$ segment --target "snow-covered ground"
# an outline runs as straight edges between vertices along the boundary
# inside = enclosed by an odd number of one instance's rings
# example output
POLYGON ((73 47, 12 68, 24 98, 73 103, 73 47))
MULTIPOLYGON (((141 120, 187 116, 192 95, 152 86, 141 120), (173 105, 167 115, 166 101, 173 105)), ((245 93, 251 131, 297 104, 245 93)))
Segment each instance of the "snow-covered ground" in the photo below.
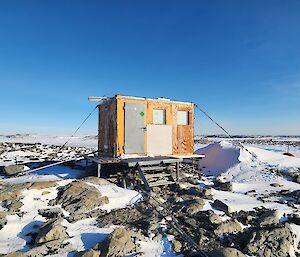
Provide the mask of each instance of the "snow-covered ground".
MULTIPOLYGON (((280 175, 277 171, 283 174, 287 174, 291 172, 300 172, 300 148, 292 146, 290 150, 296 157, 291 157, 283 155, 286 150, 286 146, 278 145, 245 145, 247 150, 241 148, 236 145, 226 141, 206 145, 199 145, 195 153, 205 154, 205 158, 200 161, 200 167, 206 176, 201 186, 210 186, 213 178, 220 175, 224 181, 230 181, 232 185, 232 191, 228 192, 213 189, 213 199, 205 201, 204 210, 212 210, 218 214, 222 213, 222 218, 227 219, 226 215, 218 210, 214 209, 211 205, 214 199, 218 199, 224 202, 234 211, 244 210, 249 211, 259 207, 278 210, 281 218, 292 213, 300 213, 300 205, 295 205, 294 209, 277 196, 269 196, 270 194, 285 190, 289 191, 300 190, 300 184, 293 182, 288 177, 280 175), (261 197, 265 197, 266 201, 262 202, 261 197), (274 187, 274 182, 280 186, 274 187)), ((22 203, 24 204, 21 208, 22 215, 7 215, 7 223, 0 231, 0 254, 27 249, 28 232, 33 231, 46 219, 38 214, 38 209, 60 207, 62 206, 49 206, 49 201, 57 196, 58 188, 84 175, 84 170, 71 169, 65 166, 57 166, 18 177, 0 177, 0 182, 16 184, 39 181, 57 181, 57 186, 45 189, 26 189, 22 191, 22 203), (43 194, 46 190, 48 194, 43 194)), ((65 220, 64 224, 70 237, 69 241, 77 251, 88 249, 105 237, 114 230, 114 226, 102 228, 97 227, 95 219, 90 218, 71 223, 65 220)), ((103 210, 109 211, 131 205, 141 199, 141 195, 133 190, 121 188, 113 184, 99 185, 89 183, 99 190, 101 194, 109 198, 110 203, 103 206, 103 210)), ((158 241, 152 240, 141 242, 143 256, 176 256, 172 250, 168 240, 164 238, 158 241)), ((27 143, 36 143, 62 145, 68 137, 51 137, 26 135, 12 137, 0 136, 0 142, 27 143)), ((27 151, 11 151, 0 155, 0 165, 12 164, 9 162, 4 162, 4 158, 13 160, 16 156, 19 159, 33 157, 41 158, 36 153, 29 150, 27 151)), ((96 148, 97 139, 92 137, 78 137, 71 140, 69 145, 96 148)), ((291 256, 296 256, 294 252, 300 252, 297 246, 300 240, 300 225, 291 224, 292 229, 296 237, 296 241, 291 256)), ((0 201, 0 211, 6 211, 2 206, 0 201)))
MULTIPOLYGON (((196 150, 196 154, 205 154, 205 158, 199 161, 200 167, 205 175, 214 177, 219 176, 224 181, 231 181, 233 190, 230 192, 226 192, 217 190, 213 190, 214 198, 220 200, 230 206, 232 211, 248 211, 253 210, 258 207, 263 207, 270 209, 278 210, 282 219, 288 214, 296 213, 300 215, 300 205, 295 205, 293 209, 280 197, 268 197, 271 195, 282 190, 286 190, 292 192, 300 189, 300 184, 292 181, 290 178, 278 174, 300 173, 300 157, 292 157, 283 155, 285 149, 274 146, 252 146, 246 145, 244 149, 236 145, 226 141, 221 141, 203 147, 196 150), (264 197, 266 201, 262 202, 260 197, 264 197), (279 185, 274 187, 274 183, 279 185)), ((296 237, 296 244, 290 256, 295 256, 295 252, 300 252, 297 248, 300 241, 300 225, 291 224, 292 229, 296 237)), ((206 180, 205 184, 210 184, 206 180)), ((299 152, 295 151, 297 156, 299 152)))

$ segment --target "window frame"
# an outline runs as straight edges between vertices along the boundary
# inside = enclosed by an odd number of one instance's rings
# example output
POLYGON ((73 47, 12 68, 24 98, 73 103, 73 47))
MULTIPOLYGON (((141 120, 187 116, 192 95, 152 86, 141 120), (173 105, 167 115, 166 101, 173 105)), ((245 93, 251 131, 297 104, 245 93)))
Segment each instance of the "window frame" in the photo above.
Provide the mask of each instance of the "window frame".
POLYGON ((160 108, 153 108, 152 111, 152 124, 155 125, 166 125, 167 123, 167 121, 166 114, 167 116, 166 109, 160 108), (162 123, 158 122, 155 122, 154 117, 155 117, 154 112, 156 111, 162 111, 163 114, 162 119, 163 117, 163 121, 162 123))
POLYGON ((190 111, 188 110, 177 110, 177 125, 180 126, 189 126, 190 124, 190 111), (185 121, 187 122, 183 123, 184 122, 179 123, 179 119, 178 117, 179 113, 186 113, 186 116, 185 119, 186 117, 185 121))

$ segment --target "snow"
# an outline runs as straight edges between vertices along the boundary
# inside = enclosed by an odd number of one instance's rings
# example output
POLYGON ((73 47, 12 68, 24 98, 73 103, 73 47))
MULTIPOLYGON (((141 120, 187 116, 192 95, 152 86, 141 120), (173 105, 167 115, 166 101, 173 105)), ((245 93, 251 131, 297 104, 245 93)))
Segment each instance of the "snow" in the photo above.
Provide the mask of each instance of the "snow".
POLYGON ((228 180, 236 182, 270 181, 274 181, 278 176, 270 172, 270 169, 278 169, 284 171, 293 171, 300 168, 300 158, 286 156, 280 153, 273 152, 255 147, 251 147, 247 146, 247 150, 226 141, 220 141, 222 142, 212 144, 200 149, 196 150, 195 154, 205 154, 205 158, 199 161, 199 163, 203 173, 207 175, 212 175, 216 176, 221 174, 228 180), (257 157, 256 160, 248 151, 249 151, 257 157))
POLYGON ((113 209, 117 209, 124 208, 127 206, 131 206, 142 198, 142 196, 139 192, 132 190, 125 189, 117 186, 113 184, 105 185, 101 185, 101 186, 94 184, 90 183, 86 183, 93 186, 97 188, 103 196, 107 196, 109 200, 109 203, 101 207, 102 210, 105 210, 109 212, 113 209))
MULTIPOLYGON (((210 206, 214 200, 218 199, 229 205, 232 211, 238 211, 242 210, 249 211, 262 206, 266 208, 278 210, 282 219, 286 214, 299 212, 299 206, 296 205, 294 209, 286 204, 278 203, 280 196, 267 196, 270 194, 285 190, 291 191, 300 190, 300 185, 274 173, 271 169, 277 169, 283 171, 297 171, 300 167, 300 149, 290 147, 297 157, 289 157, 282 154, 285 150, 283 146, 259 145, 246 145, 247 149, 257 156, 257 161, 248 152, 242 149, 238 145, 225 141, 206 145, 195 152, 199 154, 206 154, 205 158, 199 161, 203 172, 206 176, 201 180, 199 186, 212 186, 212 179, 216 176, 221 175, 225 181, 230 181, 234 189, 230 192, 213 189, 213 200, 206 200, 203 210, 211 210, 221 215, 223 220, 228 218, 222 211, 216 210, 210 206), (279 187, 271 186, 271 183, 279 183, 279 187), (260 200, 260 196, 265 197, 266 203, 260 200), (255 193, 248 193, 254 189, 255 193)), ((7 215, 7 223, 0 231, 0 254, 18 251, 25 251, 30 247, 26 244, 30 239, 28 232, 36 231, 46 219, 38 214, 38 209, 60 207, 62 206, 49 206, 49 201, 57 196, 57 188, 65 185, 86 174, 84 170, 72 169, 65 166, 60 165, 17 177, 0 177, 0 181, 16 184, 25 182, 48 181, 57 181, 57 186, 40 190, 32 189, 22 191, 22 203, 24 204, 21 208, 22 215, 7 215), (48 194, 42 195, 45 190, 48 194)), ((70 236, 68 240, 76 251, 86 250, 103 240, 114 230, 115 226, 99 228, 95 219, 85 219, 72 223, 64 220, 62 224, 67 227, 67 231, 70 236)), ((141 200, 142 196, 137 191, 121 188, 113 184, 98 185, 88 182, 88 184, 97 188, 102 195, 109 197, 109 204, 99 207, 109 212, 114 209, 126 208, 141 200)), ((140 242, 143 256, 165 256, 169 257, 178 256, 173 252, 170 241, 170 237, 163 237, 162 240, 150 239, 140 242)), ((47 137, 36 135, 21 135, 23 136, 8 138, 0 135, 0 141, 21 142, 37 142, 61 145, 66 141, 66 137, 47 137)), ((15 156, 19 160, 25 160, 30 156, 35 156, 41 160, 44 156, 39 156, 29 149, 12 151, 0 156, 0 165, 6 165, 14 162, 15 156), (4 162, 4 158, 12 160, 4 162)), ((73 145, 80 146, 97 144, 97 140, 91 137, 78 137, 74 139, 73 145)), ((300 225, 291 224, 292 230, 296 237, 294 246, 290 253, 294 253, 300 240, 300 225)), ((53 151, 45 147, 47 153, 53 151)), ((0 203, 0 210, 5 210, 0 203)), ((62 209, 65 215, 70 215, 62 209)))
MULTIPOLYGON (((68 140, 70 136, 68 135, 62 135, 58 136, 54 135, 32 134, 20 134, 18 135, 13 135, 9 136, 5 135, 0 135, 0 142, 22 143, 32 143, 30 144, 39 143, 49 145, 62 145, 68 140)), ((72 138, 68 144, 68 146, 78 146, 96 149, 97 147, 98 142, 97 140, 97 136, 83 135, 79 135, 72 137, 72 138)))
POLYGON ((16 215, 6 215, 7 223, 0 231, 0 253, 4 253, 2 254, 28 249, 26 242, 31 239, 29 236, 25 236, 30 232, 37 231, 40 226, 46 219, 38 214, 38 209, 49 208, 48 204, 49 200, 55 198, 57 194, 56 188, 49 188, 40 190, 32 189, 28 190, 26 189, 22 191, 22 196, 24 198, 20 201, 24 204, 19 210, 25 214, 20 216, 16 215), (45 191, 49 191, 49 194, 43 195, 41 194, 45 191))
POLYGON ((74 223, 69 223, 68 221, 64 220, 62 223, 63 226, 67 227, 67 232, 71 238, 66 240, 72 244, 73 248, 77 250, 77 251, 81 251, 89 249, 95 245, 95 244, 104 240, 107 236, 109 234, 114 230, 114 226, 112 226, 108 228, 101 228, 97 227, 97 223, 95 219, 93 218, 89 218, 91 219, 85 219, 78 221, 74 223))

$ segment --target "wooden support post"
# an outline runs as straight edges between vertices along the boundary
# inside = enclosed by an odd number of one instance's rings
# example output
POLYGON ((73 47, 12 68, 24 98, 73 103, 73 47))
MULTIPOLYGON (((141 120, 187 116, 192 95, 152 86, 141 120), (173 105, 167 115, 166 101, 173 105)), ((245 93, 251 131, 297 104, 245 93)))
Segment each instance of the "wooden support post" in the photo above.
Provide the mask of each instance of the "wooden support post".
POLYGON ((140 166, 138 162, 135 167, 136 169, 139 173, 140 177, 144 183, 145 188, 147 192, 151 192, 149 191, 151 190, 147 180, 143 172, 143 171, 140 166))
POLYGON ((176 179, 178 183, 180 179, 179 170, 179 162, 176 162, 176 179))
POLYGON ((101 165, 102 164, 98 163, 97 172, 98 170, 98 176, 100 179, 101 173, 101 165))
POLYGON ((194 158, 192 156, 192 168, 194 174, 195 172, 195 167, 194 158))

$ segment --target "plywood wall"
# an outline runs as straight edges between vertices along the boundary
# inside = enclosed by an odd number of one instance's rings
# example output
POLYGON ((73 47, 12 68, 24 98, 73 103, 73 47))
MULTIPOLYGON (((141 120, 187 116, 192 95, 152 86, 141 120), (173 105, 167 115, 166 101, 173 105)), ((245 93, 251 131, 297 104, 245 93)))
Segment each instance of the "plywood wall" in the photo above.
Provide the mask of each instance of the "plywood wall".
MULTIPOLYGON (((172 125, 172 154, 177 155, 188 155, 193 154, 194 150, 194 105, 189 103, 186 104, 182 103, 178 103, 161 100, 130 98, 119 96, 117 96, 99 108, 99 150, 103 151, 105 145, 109 145, 109 153, 115 156, 119 156, 124 153, 124 108, 125 102, 130 102, 144 104, 146 105, 145 122, 145 126, 153 124, 153 109, 162 109, 166 110, 166 125, 172 125), (177 125, 177 110, 189 111, 189 125, 177 125)), ((146 131, 145 134, 145 149, 147 149, 147 142, 146 131)))

